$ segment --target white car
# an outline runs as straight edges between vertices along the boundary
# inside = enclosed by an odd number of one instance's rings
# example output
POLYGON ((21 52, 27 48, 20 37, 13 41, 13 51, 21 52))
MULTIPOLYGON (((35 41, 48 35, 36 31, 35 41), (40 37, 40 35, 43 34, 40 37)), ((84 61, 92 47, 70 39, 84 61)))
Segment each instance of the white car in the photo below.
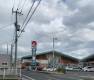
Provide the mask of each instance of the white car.
POLYGON ((94 67, 88 66, 87 66, 83 68, 83 71, 94 71, 94 67))
POLYGON ((65 67, 66 70, 73 70, 73 67, 67 67, 69 66, 65 67))
POLYGON ((56 71, 56 68, 52 69, 54 68, 48 68, 45 70, 50 71, 56 71))

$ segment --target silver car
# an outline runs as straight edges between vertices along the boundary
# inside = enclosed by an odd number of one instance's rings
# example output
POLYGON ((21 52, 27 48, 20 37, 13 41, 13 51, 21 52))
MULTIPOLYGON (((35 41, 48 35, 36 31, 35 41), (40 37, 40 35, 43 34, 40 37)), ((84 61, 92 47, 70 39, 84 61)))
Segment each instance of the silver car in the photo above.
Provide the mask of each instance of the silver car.
POLYGON ((83 68, 83 71, 94 71, 94 67, 88 66, 87 66, 83 68))

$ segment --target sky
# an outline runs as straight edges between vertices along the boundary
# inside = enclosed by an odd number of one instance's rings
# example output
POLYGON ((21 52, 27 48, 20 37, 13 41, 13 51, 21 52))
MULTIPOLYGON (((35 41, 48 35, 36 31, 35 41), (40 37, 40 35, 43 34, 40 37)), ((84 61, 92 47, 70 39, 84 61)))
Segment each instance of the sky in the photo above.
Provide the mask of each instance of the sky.
MULTIPOLYGON (((37 42, 37 53, 53 50, 52 44, 53 45, 52 40, 53 42, 53 37, 57 38, 55 41, 55 50, 56 50, 65 54, 81 59, 88 56, 92 54, 94 54, 94 9, 94 0, 42 0, 40 4, 35 13, 29 22, 25 29, 25 33, 24 31, 21 36, 18 40, 18 57, 26 56, 31 54, 31 41, 36 40, 37 42)), ((13 39, 14 33, 15 28, 13 24, 15 21, 15 14, 12 14, 12 13, 13 3, 14 5, 14 9, 15 11, 18 5, 19 5, 19 9, 21 8, 23 4, 24 4, 24 6, 22 12, 23 15, 19 15, 18 18, 18 22, 21 26, 29 10, 31 5, 34 0, 6 0, 0 0, 0 37, 1 35, 0 42, 0 51, 1 53, 5 53, 7 49, 7 43, 9 48, 9 54, 10 52, 10 45, 13 39), (25 1, 25 5, 24 2, 24 1, 25 1), (20 3, 20 5, 18 4, 20 3)), ((38 0, 36 0, 36 5, 38 0)))

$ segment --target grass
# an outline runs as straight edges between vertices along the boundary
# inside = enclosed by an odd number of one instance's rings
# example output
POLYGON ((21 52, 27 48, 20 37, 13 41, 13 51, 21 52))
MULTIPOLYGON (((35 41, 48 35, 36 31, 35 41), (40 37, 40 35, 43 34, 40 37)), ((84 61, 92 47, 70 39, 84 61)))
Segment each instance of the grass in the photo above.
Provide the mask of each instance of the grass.
POLYGON ((16 75, 6 75, 4 79, 3 78, 2 74, 1 76, 0 74, 0 80, 14 80, 18 80, 18 76, 16 75))

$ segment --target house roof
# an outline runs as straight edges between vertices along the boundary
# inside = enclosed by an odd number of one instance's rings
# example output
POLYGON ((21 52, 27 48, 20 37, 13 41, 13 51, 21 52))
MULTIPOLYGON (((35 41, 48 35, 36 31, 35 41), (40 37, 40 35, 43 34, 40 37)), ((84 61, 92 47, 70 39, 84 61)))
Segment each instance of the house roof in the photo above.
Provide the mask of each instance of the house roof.
MULTIPOLYGON (((71 56, 65 54, 61 52, 55 51, 54 52, 54 54, 60 55, 66 58, 68 58, 72 60, 79 61, 78 59, 71 56)), ((44 52, 36 54, 37 56, 40 55, 49 54, 53 53, 53 51, 46 51, 48 52, 44 52)), ((32 55, 30 55, 22 57, 22 59, 31 59, 32 57, 32 55)))
POLYGON ((91 55, 90 55, 81 60, 83 62, 85 62, 94 61, 94 54, 93 54, 91 55))

